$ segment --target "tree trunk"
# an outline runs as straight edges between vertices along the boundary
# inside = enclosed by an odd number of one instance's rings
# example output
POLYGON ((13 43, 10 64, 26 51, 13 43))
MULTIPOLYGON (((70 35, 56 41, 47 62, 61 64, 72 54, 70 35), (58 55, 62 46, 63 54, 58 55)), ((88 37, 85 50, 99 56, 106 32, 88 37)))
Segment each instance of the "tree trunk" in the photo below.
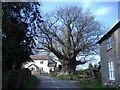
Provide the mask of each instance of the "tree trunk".
POLYGON ((63 61, 62 64, 62 68, 61 73, 64 74, 71 74, 75 71, 76 67, 76 59, 74 59, 67 61, 63 61))

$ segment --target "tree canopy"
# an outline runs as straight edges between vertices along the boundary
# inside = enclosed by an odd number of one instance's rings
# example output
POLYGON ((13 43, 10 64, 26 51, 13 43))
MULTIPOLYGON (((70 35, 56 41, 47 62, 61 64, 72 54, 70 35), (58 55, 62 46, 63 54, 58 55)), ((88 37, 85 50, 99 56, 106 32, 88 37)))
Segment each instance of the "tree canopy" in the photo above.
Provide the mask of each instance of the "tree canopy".
POLYGON ((104 29, 100 22, 96 20, 95 16, 92 13, 89 9, 85 11, 83 11, 81 7, 75 6, 67 6, 65 7, 60 8, 54 12, 45 14, 44 18, 44 22, 37 25, 39 27, 40 31, 39 38, 38 43, 39 41, 39 47, 49 50, 55 54, 59 59, 62 64, 62 71, 66 73, 70 73, 74 71, 77 65, 86 63, 87 62, 81 59, 76 61, 76 57, 79 56, 85 56, 98 54, 98 47, 96 44, 101 35, 102 30, 104 29))
POLYGON ((30 54, 32 54, 32 47, 35 46, 35 42, 36 34, 37 32, 35 28, 35 24, 39 22, 40 24, 41 20, 41 17, 39 9, 40 5, 40 3, 36 2, 3 2, 2 5, 2 49, 3 71, 6 70, 16 69, 20 69, 22 68, 22 64, 28 61, 31 61, 30 54))

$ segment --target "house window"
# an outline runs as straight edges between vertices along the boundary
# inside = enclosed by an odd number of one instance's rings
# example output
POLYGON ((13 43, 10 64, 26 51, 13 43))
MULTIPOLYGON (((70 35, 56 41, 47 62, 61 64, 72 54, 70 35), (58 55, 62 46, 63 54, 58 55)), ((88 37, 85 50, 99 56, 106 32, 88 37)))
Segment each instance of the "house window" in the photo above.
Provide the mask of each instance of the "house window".
POLYGON ((42 66, 41 68, 40 66, 40 70, 43 70, 42 66))
POLYGON ((30 69, 33 71, 35 71, 35 68, 33 67, 30 69))
POLYGON ((108 62, 109 72, 109 79, 111 80, 115 80, 115 74, 114 63, 112 62, 108 62))
POLYGON ((112 38, 110 37, 106 40, 107 46, 107 50, 110 50, 112 47, 112 38))
POLYGON ((43 61, 40 61, 40 64, 43 64, 43 61))

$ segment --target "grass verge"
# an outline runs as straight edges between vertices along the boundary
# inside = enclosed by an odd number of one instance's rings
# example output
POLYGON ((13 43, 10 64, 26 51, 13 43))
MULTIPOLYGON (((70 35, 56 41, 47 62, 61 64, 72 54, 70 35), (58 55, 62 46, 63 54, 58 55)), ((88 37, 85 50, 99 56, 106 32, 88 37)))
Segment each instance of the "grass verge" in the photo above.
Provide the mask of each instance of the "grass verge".
POLYGON ((60 74, 62 75, 57 75, 57 73, 52 73, 50 76, 54 78, 56 78, 64 80, 73 80, 78 81, 78 82, 80 86, 83 90, 120 90, 120 88, 114 88, 106 86, 102 86, 101 75, 99 75, 99 77, 97 79, 93 78, 80 78, 76 75, 64 75, 60 74))
POLYGON ((52 73, 51 75, 50 73, 50 77, 51 77, 64 80, 68 80, 69 79, 69 75, 60 74, 60 75, 56 73, 52 73))
POLYGON ((86 79, 79 79, 78 81, 81 87, 84 88, 103 88, 101 82, 99 81, 91 80, 84 78, 86 79))
POLYGON ((36 77, 32 75, 29 79, 27 84, 25 88, 27 89, 25 90, 35 90, 36 86, 39 81, 36 77))

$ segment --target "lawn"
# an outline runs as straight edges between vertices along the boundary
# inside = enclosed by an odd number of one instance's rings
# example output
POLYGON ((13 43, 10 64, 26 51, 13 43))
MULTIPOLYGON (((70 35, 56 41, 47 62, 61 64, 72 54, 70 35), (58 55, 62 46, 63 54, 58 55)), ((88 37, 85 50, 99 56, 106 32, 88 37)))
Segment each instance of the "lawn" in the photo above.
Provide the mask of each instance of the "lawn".
POLYGON ((114 88, 106 86, 102 86, 102 83, 99 81, 91 81, 87 79, 81 79, 83 80, 79 80, 80 87, 84 88, 82 89, 85 90, 120 90, 120 88, 114 88))
POLYGON ((99 77, 95 79, 96 78, 89 78, 91 77, 87 78, 80 78, 76 75, 59 75, 56 73, 52 73, 50 76, 54 78, 62 79, 65 80, 65 79, 68 80, 73 80, 78 81, 79 84, 82 89, 83 87, 83 90, 120 90, 120 88, 116 89, 118 88, 113 88, 106 86, 107 87, 103 86, 102 87, 101 76, 102 75, 97 76, 99 77))

